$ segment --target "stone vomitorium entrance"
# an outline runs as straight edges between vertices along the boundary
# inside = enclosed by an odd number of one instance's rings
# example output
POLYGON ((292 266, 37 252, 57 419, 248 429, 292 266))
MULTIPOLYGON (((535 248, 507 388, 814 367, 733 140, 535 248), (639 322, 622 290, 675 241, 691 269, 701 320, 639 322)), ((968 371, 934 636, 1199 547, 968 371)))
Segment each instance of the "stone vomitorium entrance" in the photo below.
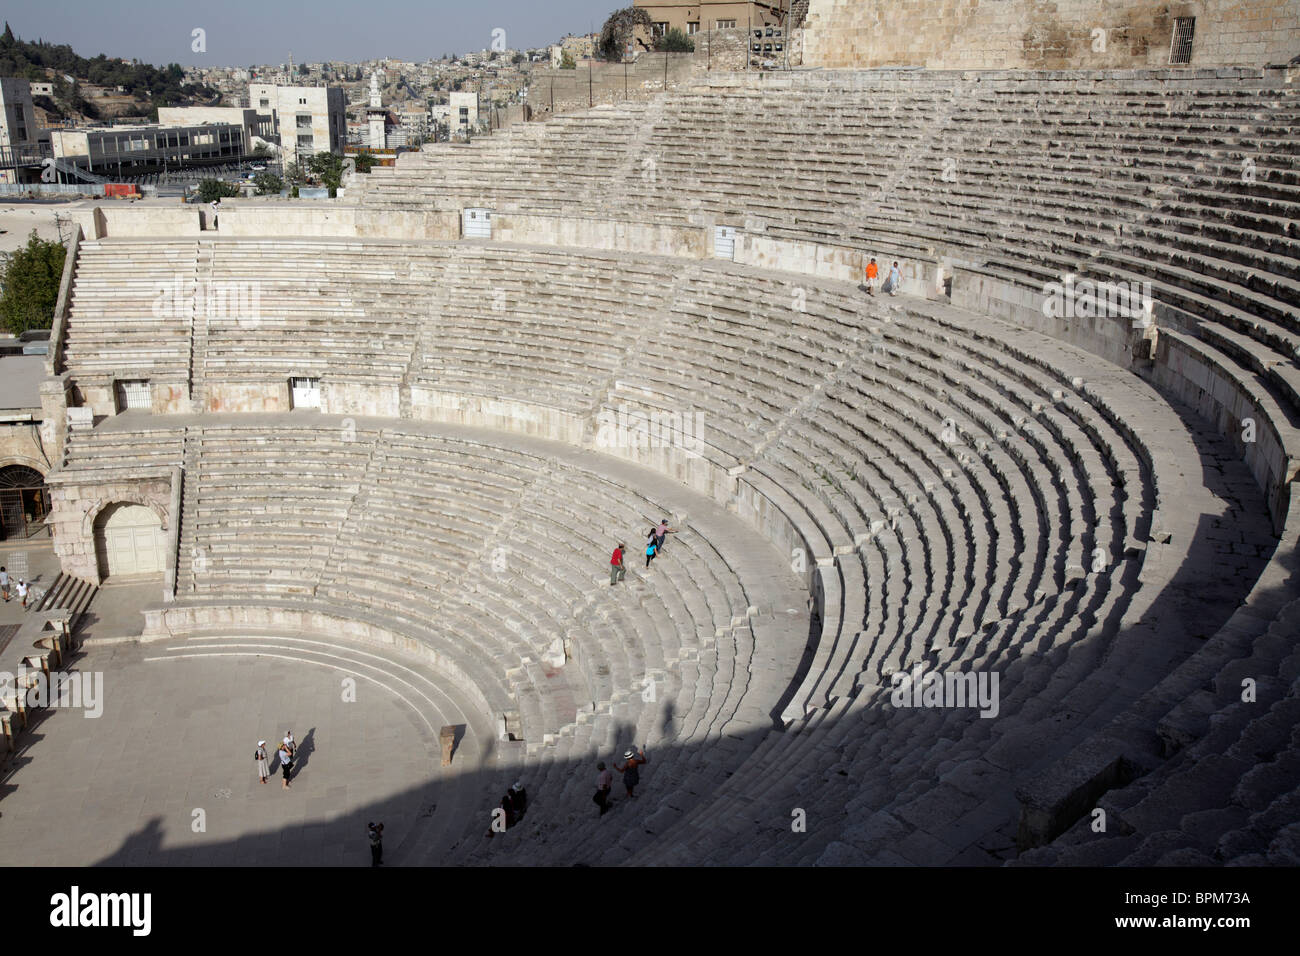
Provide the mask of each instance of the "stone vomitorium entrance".
POLYGON ((104 508, 95 520, 93 533, 97 566, 100 576, 104 579, 129 575, 158 574, 164 571, 166 563, 166 539, 159 516, 151 508, 138 504, 119 502, 104 508))
POLYGON ((98 584, 112 578, 156 576, 161 582, 174 567, 173 508, 178 506, 179 477, 159 475, 134 481, 89 481, 55 472, 50 479, 51 508, 49 522, 53 526, 54 548, 65 572, 98 584))

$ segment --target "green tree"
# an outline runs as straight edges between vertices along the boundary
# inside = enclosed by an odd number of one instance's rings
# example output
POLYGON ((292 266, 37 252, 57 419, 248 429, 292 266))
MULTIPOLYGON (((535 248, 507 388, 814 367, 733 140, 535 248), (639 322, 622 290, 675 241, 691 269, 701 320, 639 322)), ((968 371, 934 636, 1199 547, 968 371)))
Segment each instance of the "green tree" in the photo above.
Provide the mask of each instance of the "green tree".
POLYGON ((360 174, 368 174, 378 161, 372 154, 366 153, 358 153, 354 158, 356 171, 360 174))
POLYGON ((209 203, 219 199, 240 196, 240 188, 217 179, 203 179, 198 186, 198 196, 202 202, 209 203))
POLYGON ((678 28, 672 28, 665 34, 655 39, 654 50, 661 52, 694 52, 694 41, 678 28))
POLYGON ((295 162, 291 162, 284 167, 284 179, 286 183, 293 187, 304 184, 306 180, 306 175, 301 163, 295 162))
POLYGON ((51 327, 67 251, 58 241, 40 239, 33 229, 26 245, 3 257, 3 265, 0 271, 0 323, 15 336, 34 328, 47 329, 51 327))
POLYGON ((562 54, 560 69, 565 70, 576 70, 576 65, 575 60, 566 49, 562 54))
POLYGON ((336 197, 336 192, 341 184, 343 169, 343 161, 341 156, 331 152, 319 152, 314 154, 308 159, 307 166, 312 176, 320 180, 329 190, 330 198, 336 197))
POLYGON ((634 35, 635 27, 640 26, 650 28, 653 22, 646 10, 633 6, 614 11, 606 21, 599 37, 598 50, 602 59, 612 62, 621 62, 628 43, 634 35))
POLYGON ((254 177, 255 193, 260 196, 271 195, 278 195, 284 188, 284 181, 278 176, 269 172, 263 172, 254 177))

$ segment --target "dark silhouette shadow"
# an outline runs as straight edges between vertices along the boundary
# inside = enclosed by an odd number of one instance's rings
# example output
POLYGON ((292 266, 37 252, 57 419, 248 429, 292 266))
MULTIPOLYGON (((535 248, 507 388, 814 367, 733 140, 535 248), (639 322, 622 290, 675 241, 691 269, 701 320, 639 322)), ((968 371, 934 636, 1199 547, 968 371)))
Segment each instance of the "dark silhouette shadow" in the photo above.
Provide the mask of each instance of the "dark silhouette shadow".
POLYGON ((315 728, 313 726, 298 745, 294 755, 294 778, 296 779, 306 767, 315 748, 314 739, 315 728))

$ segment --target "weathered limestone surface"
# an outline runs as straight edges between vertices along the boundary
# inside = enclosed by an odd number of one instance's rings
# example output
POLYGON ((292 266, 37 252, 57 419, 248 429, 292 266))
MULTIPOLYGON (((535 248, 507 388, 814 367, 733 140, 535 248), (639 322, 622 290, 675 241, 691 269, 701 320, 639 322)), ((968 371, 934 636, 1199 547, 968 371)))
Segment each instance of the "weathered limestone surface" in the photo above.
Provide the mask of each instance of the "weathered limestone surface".
POLYGON ((1174 17, 1197 18, 1191 67, 1284 64, 1295 54, 1300 33, 1300 4, 1295 0, 1206 0, 1172 4, 1158 0, 1131 0, 1122 4, 1101 0, 1060 0, 1050 5, 1031 0, 812 0, 806 25, 803 63, 815 67, 921 66, 934 69, 1102 69, 1158 67, 1168 64, 1174 17))

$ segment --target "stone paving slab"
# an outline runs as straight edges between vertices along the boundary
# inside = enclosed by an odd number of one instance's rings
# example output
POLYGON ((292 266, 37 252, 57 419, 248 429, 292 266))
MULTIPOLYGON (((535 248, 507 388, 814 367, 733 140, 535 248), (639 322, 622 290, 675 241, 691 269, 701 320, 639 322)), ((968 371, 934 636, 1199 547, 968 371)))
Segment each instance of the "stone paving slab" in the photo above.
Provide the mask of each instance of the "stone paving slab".
MULTIPOLYGON (((463 769, 441 769, 438 743, 418 716, 381 687, 361 681, 355 703, 342 700, 339 669, 296 661, 251 657, 156 659, 160 646, 125 643, 90 647, 73 669, 104 674, 104 713, 97 719, 71 709, 48 709, 18 755, 5 767, 0 790, 0 809, 7 832, 25 834, 0 846, 0 865, 369 865, 365 824, 372 819, 386 822, 386 855, 412 834, 426 805, 442 801, 463 769), (273 748, 287 729, 293 729, 300 753, 290 791, 283 790, 276 760, 270 784, 259 784, 252 753, 259 738, 273 748), (194 831, 197 810, 204 811, 206 832, 194 831)), ((430 715, 436 725, 460 721, 458 713, 430 715)))

